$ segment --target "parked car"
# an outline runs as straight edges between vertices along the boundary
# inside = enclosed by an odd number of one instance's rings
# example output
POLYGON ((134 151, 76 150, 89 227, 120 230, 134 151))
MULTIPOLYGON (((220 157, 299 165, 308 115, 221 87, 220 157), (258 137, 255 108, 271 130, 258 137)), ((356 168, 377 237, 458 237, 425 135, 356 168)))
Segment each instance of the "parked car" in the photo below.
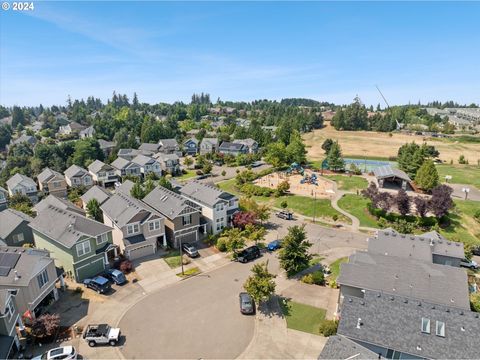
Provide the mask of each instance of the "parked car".
POLYGON ((260 161, 254 161, 251 165, 252 169, 253 168, 259 167, 265 164, 264 162, 260 161))
POLYGON ((66 346, 62 347, 54 348, 46 352, 39 356, 33 358, 32 360, 76 360, 78 355, 76 349, 72 346, 66 346))
POLYGON ((97 277, 90 279, 85 279, 83 283, 86 287, 91 289, 101 294, 103 294, 109 291, 110 291, 111 287, 109 280, 102 276, 97 276, 97 277))
POLYGON ((249 294, 245 292, 241 292, 239 295, 240 311, 243 314, 254 314, 255 312, 255 306, 254 302, 252 298, 249 294))
POLYGON ((182 249, 190 258, 194 258, 199 256, 199 253, 195 246, 194 246, 189 243, 183 243, 182 245, 182 249))
POLYGON ((287 220, 293 220, 293 213, 286 211, 281 211, 276 213, 276 216, 279 218, 287 220))
POLYGON ((122 271, 115 269, 108 269, 105 273, 105 277, 114 283, 118 285, 122 285, 126 283, 127 281, 125 276, 122 271))
POLYGON ((460 266, 463 267, 468 268, 474 270, 479 268, 478 264, 474 261, 470 261, 466 259, 464 259, 460 261, 460 266))
POLYGON ((477 247, 473 247, 472 250, 472 254, 475 255, 479 256, 480 254, 480 246, 475 246, 477 247))
POLYGON ((273 241, 269 243, 268 242, 267 249, 269 251, 274 251, 280 248, 281 248, 282 242, 283 241, 278 239, 273 241))
POLYGON ((107 324, 100 324, 98 325, 88 325, 83 335, 83 337, 87 342, 90 347, 94 347, 98 344, 108 344, 114 346, 118 343, 120 336, 120 329, 111 327, 107 324))
POLYGON ((255 245, 247 248, 243 250, 237 255, 237 259, 239 262, 246 263, 261 256, 259 247, 255 245))

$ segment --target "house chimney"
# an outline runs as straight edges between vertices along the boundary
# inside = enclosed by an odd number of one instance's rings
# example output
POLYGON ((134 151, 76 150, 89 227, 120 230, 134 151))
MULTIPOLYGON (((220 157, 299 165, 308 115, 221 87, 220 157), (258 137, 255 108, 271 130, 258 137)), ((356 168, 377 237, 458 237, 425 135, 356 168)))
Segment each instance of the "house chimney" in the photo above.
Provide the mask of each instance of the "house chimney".
POLYGON ((21 277, 19 276, 17 270, 14 270, 14 280, 16 281, 20 280, 21 277))

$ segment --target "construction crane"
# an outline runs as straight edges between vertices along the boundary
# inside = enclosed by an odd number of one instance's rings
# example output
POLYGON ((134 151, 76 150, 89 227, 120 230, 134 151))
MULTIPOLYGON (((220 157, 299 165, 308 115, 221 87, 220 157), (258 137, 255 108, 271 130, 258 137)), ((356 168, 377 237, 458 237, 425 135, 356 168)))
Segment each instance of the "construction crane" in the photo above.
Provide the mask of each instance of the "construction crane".
MULTIPOLYGON (((384 101, 387 106, 387 109, 390 109, 390 107, 385 97, 379 88, 378 85, 375 85, 375 86, 380 94, 384 101)), ((403 128, 403 124, 399 123, 397 119, 395 119, 396 123, 397 130, 401 130, 403 128)))

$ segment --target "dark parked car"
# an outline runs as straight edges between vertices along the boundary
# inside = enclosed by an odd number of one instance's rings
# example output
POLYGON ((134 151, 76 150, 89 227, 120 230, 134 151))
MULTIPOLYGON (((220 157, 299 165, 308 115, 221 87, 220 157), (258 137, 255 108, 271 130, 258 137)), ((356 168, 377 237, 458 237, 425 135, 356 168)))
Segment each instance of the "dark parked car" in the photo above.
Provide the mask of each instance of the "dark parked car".
POLYGON ((238 252, 237 259, 238 261, 243 263, 247 263, 247 262, 260 257, 261 256, 259 247, 254 245, 245 249, 239 253, 238 252))
POLYGON ((122 285, 126 283, 127 281, 125 275, 120 270, 114 269, 108 269, 105 274, 105 277, 110 280, 114 283, 118 285, 122 285))
POLYGON ((293 214, 291 212, 285 211, 281 211, 276 213, 276 216, 282 219, 288 220, 292 220, 293 218, 293 214))
POLYGON ((267 245, 267 250, 270 251, 274 251, 280 248, 281 248, 282 242, 282 240, 275 240, 271 242, 267 245))
POLYGON ((255 312, 255 306, 254 302, 252 298, 249 294, 245 292, 241 292, 239 295, 240 310, 242 314, 254 314, 255 312))
POLYGON ((199 253, 195 246, 194 246, 189 243, 183 243, 182 245, 182 249, 189 257, 194 258, 199 256, 199 253))
POLYGON ((102 276, 97 276, 97 277, 90 279, 85 279, 83 283, 86 287, 91 289, 101 294, 107 293, 107 292, 111 290, 111 285, 109 281, 109 280, 102 276))

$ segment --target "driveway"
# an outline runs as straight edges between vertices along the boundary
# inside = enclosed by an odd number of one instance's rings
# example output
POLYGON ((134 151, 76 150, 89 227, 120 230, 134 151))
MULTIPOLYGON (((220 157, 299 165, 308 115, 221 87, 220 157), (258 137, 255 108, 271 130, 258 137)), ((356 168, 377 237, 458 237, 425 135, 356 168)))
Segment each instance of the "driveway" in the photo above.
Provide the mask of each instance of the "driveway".
POLYGON ((449 183, 445 185, 447 185, 451 187, 453 189, 452 198, 464 200, 465 198, 465 193, 461 189, 466 188, 470 189, 469 193, 468 194, 468 200, 479 201, 480 201, 480 190, 475 187, 475 186, 471 185, 453 184, 449 183))

